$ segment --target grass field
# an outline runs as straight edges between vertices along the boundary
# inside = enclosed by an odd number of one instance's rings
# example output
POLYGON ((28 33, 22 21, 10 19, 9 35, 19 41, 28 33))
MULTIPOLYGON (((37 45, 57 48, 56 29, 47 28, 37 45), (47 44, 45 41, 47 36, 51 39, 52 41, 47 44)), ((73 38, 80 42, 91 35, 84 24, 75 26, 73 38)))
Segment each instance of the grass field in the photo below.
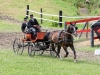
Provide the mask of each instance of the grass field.
POLYGON ((46 0, 42 1, 43 0, 36 1, 38 0, 22 0, 24 1, 20 0, 15 1, 17 0, 8 0, 6 1, 0 0, 0 4, 1 2, 0 7, 1 13, 7 14, 12 16, 16 18, 21 20, 25 15, 26 13, 26 5, 30 5, 30 9, 38 12, 40 11, 40 8, 43 8, 43 12, 49 14, 59 14, 58 11, 61 10, 62 10, 64 15, 72 15, 77 14, 75 12, 76 8, 73 6, 71 6, 71 3, 66 3, 68 2, 64 3, 66 2, 59 0, 48 0, 50 1, 46 0), (72 9, 68 8, 70 5, 72 9))
MULTIPOLYGON (((63 11, 63 15, 65 16, 69 15, 70 16, 74 15, 74 17, 77 13, 76 12, 76 8, 72 5, 74 4, 69 3, 59 0, 48 0, 50 1, 46 0, 42 1, 42 0, 37 1, 35 0, 23 0, 25 1, 17 0, 18 1, 15 0, 11 1, 13 0, 8 0, 6 1, 0 0, 0 4, 1 2, 0 7, 0 11, 1 9, 0 13, 2 13, 6 15, 8 15, 12 17, 22 21, 26 14, 26 6, 29 5, 30 6, 30 10, 33 10, 37 12, 40 12, 40 8, 42 8, 43 12, 43 13, 48 14, 59 15, 59 11, 62 10, 63 11), (69 8, 70 7, 72 8, 69 8)), ((41 24, 43 27, 51 27, 52 25, 52 23, 48 21, 43 21, 43 24, 41 24)), ((35 17, 40 17, 40 15, 38 14, 36 14, 32 12, 30 12, 30 14, 34 14, 35 17)), ((49 17, 44 15, 43 18, 52 20, 52 17, 49 17)), ((65 22, 67 20, 73 20, 71 19, 64 19, 63 22, 65 22)), ((55 17, 54 19, 58 18, 59 17, 55 17)), ((40 20, 38 20, 39 22, 40 23, 40 20)))
POLYGON ((22 56, 14 55, 12 50, 0 50, 0 75, 99 75, 99 71, 100 69, 99 65, 100 65, 97 61, 94 62, 90 61, 92 62, 88 62, 84 60, 85 61, 81 60, 77 60, 79 61, 75 63, 73 61, 73 58, 69 58, 69 57, 65 59, 61 59, 63 60, 56 58, 45 55, 40 56, 30 57, 27 55, 27 52, 24 52, 24 54, 22 56))
POLYGON ((9 22, 10 21, 7 22, 0 20, 0 25, 1 23, 0 28, 0 32, 20 32, 21 30, 21 25, 19 23, 19 25, 9 22))

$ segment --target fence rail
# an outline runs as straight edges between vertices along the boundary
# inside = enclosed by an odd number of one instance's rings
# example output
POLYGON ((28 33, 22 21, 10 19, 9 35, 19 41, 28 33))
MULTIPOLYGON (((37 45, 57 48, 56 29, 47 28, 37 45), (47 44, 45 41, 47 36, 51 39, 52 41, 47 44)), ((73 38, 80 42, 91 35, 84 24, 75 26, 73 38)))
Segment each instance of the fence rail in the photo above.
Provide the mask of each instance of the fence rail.
MULTIPOLYGON (((86 18, 95 18, 100 17, 100 16, 62 16, 62 11, 59 11, 59 15, 49 14, 43 13, 42 11, 42 7, 40 10, 41 12, 39 12, 32 10, 29 9, 29 5, 27 5, 26 13, 26 17, 30 16, 29 15, 29 12, 33 12, 40 15, 42 17, 34 17, 37 19, 41 20, 41 25, 43 20, 53 22, 59 23, 59 25, 61 28, 63 23, 64 24, 64 22, 62 22, 62 19, 65 18, 81 18, 79 19, 86 18), (52 19, 47 19, 43 18, 43 15, 47 16, 58 17, 59 21, 51 20, 52 19)), ((90 22, 93 23, 95 23, 95 21, 90 22)), ((83 23, 77 23, 80 24, 85 24, 83 23)))
MULTIPOLYGON (((39 12, 38 12, 31 10, 25 10, 28 11, 33 12, 37 14, 40 14, 48 16, 52 16, 65 18, 93 18, 100 17, 100 16, 62 16, 51 14, 47 14, 39 12)), ((27 14, 26 16, 28 16, 27 14)))

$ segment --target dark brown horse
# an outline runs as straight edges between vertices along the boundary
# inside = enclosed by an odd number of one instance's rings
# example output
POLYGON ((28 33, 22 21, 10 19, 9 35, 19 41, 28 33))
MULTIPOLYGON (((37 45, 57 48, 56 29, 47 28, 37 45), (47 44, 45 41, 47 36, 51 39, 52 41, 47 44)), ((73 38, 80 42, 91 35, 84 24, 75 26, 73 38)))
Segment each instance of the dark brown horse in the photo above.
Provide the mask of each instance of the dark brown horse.
POLYGON ((61 47, 63 47, 63 49, 64 49, 66 53, 65 57, 67 57, 69 53, 68 53, 67 49, 69 46, 72 50, 74 54, 74 60, 76 63, 76 53, 73 43, 73 36, 71 35, 75 35, 76 37, 77 33, 77 31, 76 33, 77 28, 76 25, 75 27, 76 23, 74 24, 70 23, 70 24, 66 30, 59 31, 55 31, 51 32, 48 34, 49 38, 48 38, 50 41, 50 45, 51 43, 52 50, 55 50, 55 44, 57 47, 57 56, 60 57, 60 55, 59 55, 61 47))

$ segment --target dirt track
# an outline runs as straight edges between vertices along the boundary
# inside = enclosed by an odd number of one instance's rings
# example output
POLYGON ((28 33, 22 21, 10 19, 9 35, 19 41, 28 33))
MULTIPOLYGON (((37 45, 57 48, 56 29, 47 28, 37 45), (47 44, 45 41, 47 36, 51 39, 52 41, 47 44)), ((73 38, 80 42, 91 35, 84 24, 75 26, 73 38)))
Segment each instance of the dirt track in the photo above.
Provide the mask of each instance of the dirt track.
MULTIPOLYGON (((12 48, 13 42, 16 37, 21 38, 23 37, 23 34, 20 32, 8 32, 6 33, 0 33, 0 47, 5 49, 9 49, 12 50, 12 48)), ((91 52, 79 51, 76 50, 77 54, 77 59, 80 60, 84 60, 91 61, 89 60, 99 61, 100 60, 100 56, 98 56, 94 55, 94 52, 91 52)), ((67 50, 69 51, 69 56, 67 57, 73 57, 73 52, 71 50, 67 50)), ((61 54, 63 57, 64 53, 64 52, 63 49, 61 54)), ((87 42, 89 42, 88 40, 87 42)), ((85 41, 84 43, 86 43, 85 41)))
POLYGON ((10 32, 7 33, 3 32, 5 33, 0 33, 0 47, 7 49, 5 48, 9 49, 7 48, 12 48, 12 45, 15 38, 21 36, 21 33, 12 33, 14 32, 8 33, 10 32))

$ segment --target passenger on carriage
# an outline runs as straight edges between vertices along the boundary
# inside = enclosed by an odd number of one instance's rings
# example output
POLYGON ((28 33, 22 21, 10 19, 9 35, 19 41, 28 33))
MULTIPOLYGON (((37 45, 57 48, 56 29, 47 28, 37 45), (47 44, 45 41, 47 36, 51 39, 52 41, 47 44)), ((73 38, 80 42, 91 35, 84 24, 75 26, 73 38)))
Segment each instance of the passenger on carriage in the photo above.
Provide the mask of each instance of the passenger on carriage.
POLYGON ((28 30, 28 25, 27 18, 25 17, 21 27, 22 32, 25 33, 26 33, 27 28, 28 30))
POLYGON ((34 17, 32 13, 30 16, 30 18, 28 23, 29 27, 29 30, 31 30, 34 37, 35 35, 36 37, 37 32, 40 32, 40 29, 41 27, 38 22, 34 17))

